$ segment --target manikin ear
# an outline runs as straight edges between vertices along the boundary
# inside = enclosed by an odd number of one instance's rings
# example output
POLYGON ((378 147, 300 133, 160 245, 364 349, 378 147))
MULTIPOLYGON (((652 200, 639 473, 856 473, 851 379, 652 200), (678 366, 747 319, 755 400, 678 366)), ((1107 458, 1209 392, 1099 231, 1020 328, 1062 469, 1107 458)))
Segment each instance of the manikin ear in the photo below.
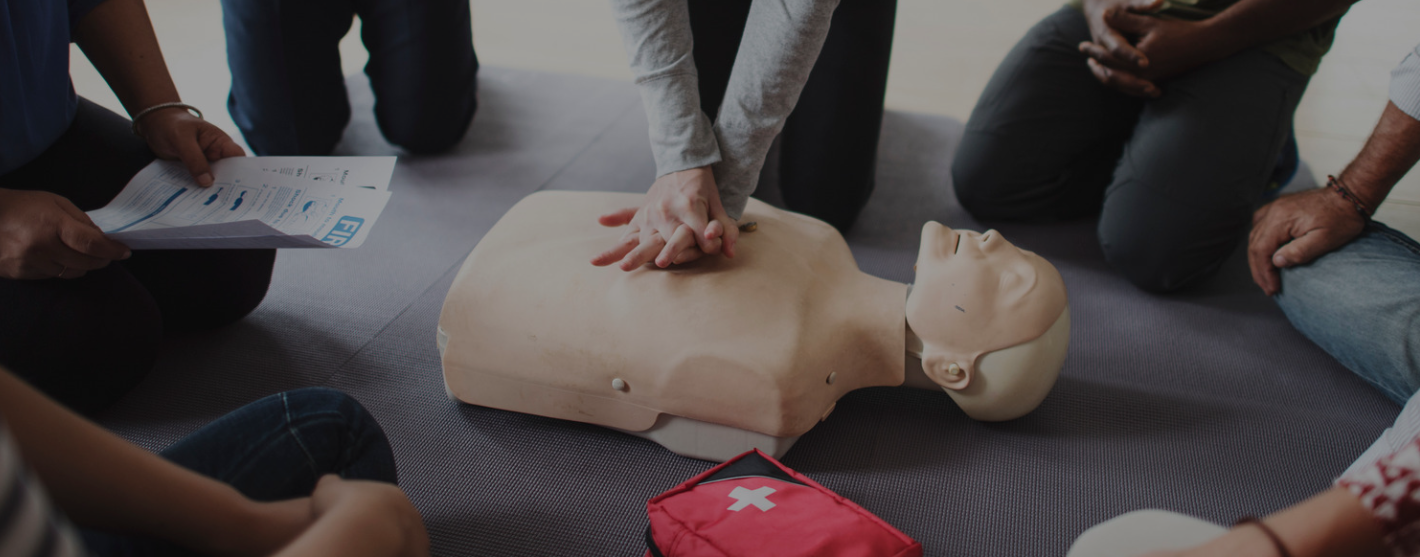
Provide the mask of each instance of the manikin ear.
POLYGON ((925 374, 933 381, 944 388, 957 391, 967 388, 971 381, 973 372, 969 366, 964 366, 944 355, 936 354, 927 356, 921 361, 925 374))

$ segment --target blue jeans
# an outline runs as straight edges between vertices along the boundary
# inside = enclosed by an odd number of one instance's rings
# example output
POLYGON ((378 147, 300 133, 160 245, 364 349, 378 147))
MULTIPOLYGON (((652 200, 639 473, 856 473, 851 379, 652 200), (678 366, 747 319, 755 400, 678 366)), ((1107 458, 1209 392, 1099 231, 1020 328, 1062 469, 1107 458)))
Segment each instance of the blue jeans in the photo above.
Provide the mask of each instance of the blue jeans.
POLYGON ((229 66, 233 77, 228 110, 253 151, 259 155, 329 155, 341 137, 351 113, 337 44, 350 28, 355 14, 362 19, 361 39, 370 55, 365 68, 376 98, 375 118, 386 139, 414 154, 445 152, 461 140, 475 113, 477 61, 472 44, 469 0, 221 0, 229 66))
MULTIPOLYGON (((373 417, 354 399, 338 391, 325 388, 307 388, 268 396, 223 416, 162 451, 162 456, 177 464, 230 485, 252 499, 265 502, 309 496, 321 476, 333 473, 348 479, 361 479, 397 483, 395 461, 385 434, 373 417)), ((196 553, 158 540, 86 531, 83 538, 93 554, 108 556, 192 555, 196 553)))
POLYGON ((1345 246, 1310 263, 1281 271, 1282 289, 1274 298, 1295 327, 1345 366, 1372 384, 1397 403, 1404 404, 1420 387, 1420 244, 1403 234, 1373 221, 1360 236, 1345 246))

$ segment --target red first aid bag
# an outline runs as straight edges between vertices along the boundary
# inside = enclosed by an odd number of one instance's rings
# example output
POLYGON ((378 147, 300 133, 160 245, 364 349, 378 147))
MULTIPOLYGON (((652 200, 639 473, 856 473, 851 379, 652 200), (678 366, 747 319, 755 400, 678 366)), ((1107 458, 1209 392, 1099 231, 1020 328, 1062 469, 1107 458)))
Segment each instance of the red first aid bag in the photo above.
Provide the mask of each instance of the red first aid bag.
POLYGON ((717 466, 650 500, 647 505, 650 523, 647 533, 648 557, 741 557, 770 555, 784 557, 921 557, 922 545, 859 506, 786 467, 756 449, 717 466))

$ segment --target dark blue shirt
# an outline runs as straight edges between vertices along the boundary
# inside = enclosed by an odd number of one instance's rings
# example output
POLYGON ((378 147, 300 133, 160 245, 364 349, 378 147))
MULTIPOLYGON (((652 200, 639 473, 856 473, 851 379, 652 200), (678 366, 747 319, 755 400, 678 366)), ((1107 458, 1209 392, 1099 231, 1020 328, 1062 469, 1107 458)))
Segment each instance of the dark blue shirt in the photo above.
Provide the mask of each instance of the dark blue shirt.
POLYGON ((78 101, 69 76, 69 47, 71 31, 86 14, 104 0, 0 0, 0 175, 8 173, 37 157, 64 133, 70 124, 78 101))

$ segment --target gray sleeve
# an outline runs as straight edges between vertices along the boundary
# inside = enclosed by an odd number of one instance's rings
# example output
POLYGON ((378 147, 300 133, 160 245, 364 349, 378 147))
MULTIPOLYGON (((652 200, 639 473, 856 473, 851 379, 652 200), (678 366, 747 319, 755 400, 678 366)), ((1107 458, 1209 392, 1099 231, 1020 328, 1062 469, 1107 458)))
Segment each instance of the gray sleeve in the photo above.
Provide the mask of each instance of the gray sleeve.
POLYGON ((693 44, 687 0, 612 0, 612 4, 628 55, 632 72, 640 91, 649 123, 649 134, 658 177, 681 170, 711 165, 721 160, 720 151, 708 117, 701 111, 698 90, 698 77, 692 53, 693 44))
POLYGON ((754 0, 714 129, 722 160, 713 167, 724 208, 732 218, 738 219, 757 185, 759 173, 774 138, 779 134, 796 103, 821 50, 838 0, 754 0))
POLYGON ((1390 101, 1409 116, 1420 121, 1420 46, 1416 46, 1391 73, 1389 92, 1390 101))

